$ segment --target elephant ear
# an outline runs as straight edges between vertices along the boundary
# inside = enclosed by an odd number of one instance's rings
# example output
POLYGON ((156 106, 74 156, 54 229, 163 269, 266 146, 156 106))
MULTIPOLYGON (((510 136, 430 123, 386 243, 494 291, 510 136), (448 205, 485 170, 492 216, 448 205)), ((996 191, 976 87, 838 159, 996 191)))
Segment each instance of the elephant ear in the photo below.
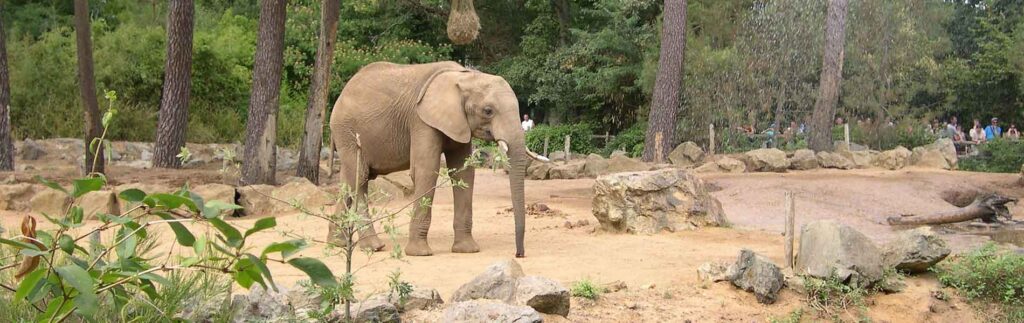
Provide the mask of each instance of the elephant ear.
MULTIPOLYGON (((455 77, 440 77, 441 73, 434 74, 421 92, 415 109, 418 116, 428 125, 442 132, 451 139, 461 143, 469 143, 471 139, 469 124, 464 107, 464 94, 455 77)), ((470 73, 467 71, 445 71, 451 73, 470 73)))

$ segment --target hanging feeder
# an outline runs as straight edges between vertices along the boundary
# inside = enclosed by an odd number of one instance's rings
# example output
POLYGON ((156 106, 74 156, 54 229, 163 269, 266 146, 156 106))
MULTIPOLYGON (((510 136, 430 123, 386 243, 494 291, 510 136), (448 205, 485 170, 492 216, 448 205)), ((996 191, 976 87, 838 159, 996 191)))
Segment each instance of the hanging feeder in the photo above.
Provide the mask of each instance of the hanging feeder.
POLYGON ((470 43, 476 39, 479 33, 480 25, 479 18, 476 14, 472 0, 452 0, 450 13, 447 25, 447 33, 450 40, 454 43, 460 45, 464 45, 470 43))

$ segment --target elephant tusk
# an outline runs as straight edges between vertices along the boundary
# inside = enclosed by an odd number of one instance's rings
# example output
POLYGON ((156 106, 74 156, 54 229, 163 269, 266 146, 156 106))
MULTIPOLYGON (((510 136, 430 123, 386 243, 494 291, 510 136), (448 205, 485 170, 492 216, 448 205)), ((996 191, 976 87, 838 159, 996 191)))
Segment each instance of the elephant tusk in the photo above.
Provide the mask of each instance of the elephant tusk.
POLYGON ((501 149, 502 153, 507 155, 509 148, 506 142, 504 141, 499 140, 498 143, 499 148, 501 149))
POLYGON ((528 155, 536 160, 543 162, 550 162, 550 159, 547 158, 543 156, 541 156, 527 149, 526 151, 528 155))

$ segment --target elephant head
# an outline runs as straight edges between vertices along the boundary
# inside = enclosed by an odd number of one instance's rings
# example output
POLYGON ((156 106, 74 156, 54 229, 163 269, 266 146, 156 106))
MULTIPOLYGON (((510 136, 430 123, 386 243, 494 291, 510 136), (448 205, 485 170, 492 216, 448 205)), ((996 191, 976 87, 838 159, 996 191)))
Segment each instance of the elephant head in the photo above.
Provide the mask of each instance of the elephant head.
POLYGON ((508 157, 510 166, 509 177, 515 224, 516 257, 524 257, 525 206, 524 189, 524 178, 530 158, 542 159, 528 150, 525 144, 525 134, 520 125, 518 100, 510 85, 501 77, 473 71, 448 71, 437 76, 431 81, 429 98, 421 98, 416 107, 416 114, 428 125, 442 132, 453 140, 463 143, 469 143, 472 138, 497 142, 508 157))

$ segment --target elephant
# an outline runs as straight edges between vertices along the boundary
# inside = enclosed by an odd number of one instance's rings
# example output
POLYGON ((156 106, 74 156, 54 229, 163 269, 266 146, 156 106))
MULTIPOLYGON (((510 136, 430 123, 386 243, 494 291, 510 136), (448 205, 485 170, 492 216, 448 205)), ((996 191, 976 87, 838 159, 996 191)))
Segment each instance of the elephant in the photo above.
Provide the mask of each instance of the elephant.
MULTIPOLYGON (((524 195, 524 177, 530 158, 545 159, 526 149, 524 132, 520 125, 518 100, 512 88, 503 78, 466 68, 455 62, 447 61, 425 64, 397 64, 386 62, 375 62, 362 67, 346 84, 335 104, 329 121, 331 141, 340 156, 341 182, 355 190, 355 199, 365 201, 369 180, 378 176, 409 169, 413 178, 414 196, 427 198, 432 202, 442 153, 449 169, 459 169, 473 152, 471 138, 497 142, 508 157, 510 190, 513 207, 515 230, 516 257, 524 257, 525 206, 524 195)), ((475 173, 470 166, 452 175, 453 180, 464 182, 467 186, 453 188, 454 208, 454 242, 450 250, 454 253, 474 253, 480 250, 472 235, 472 195, 475 173)), ((432 214, 430 205, 415 204, 404 253, 411 256, 428 256, 433 254, 427 239, 432 214)), ((359 247, 380 251, 384 246, 371 224, 359 232, 359 247)), ((351 203, 342 203, 337 212, 344 212, 351 203)))

